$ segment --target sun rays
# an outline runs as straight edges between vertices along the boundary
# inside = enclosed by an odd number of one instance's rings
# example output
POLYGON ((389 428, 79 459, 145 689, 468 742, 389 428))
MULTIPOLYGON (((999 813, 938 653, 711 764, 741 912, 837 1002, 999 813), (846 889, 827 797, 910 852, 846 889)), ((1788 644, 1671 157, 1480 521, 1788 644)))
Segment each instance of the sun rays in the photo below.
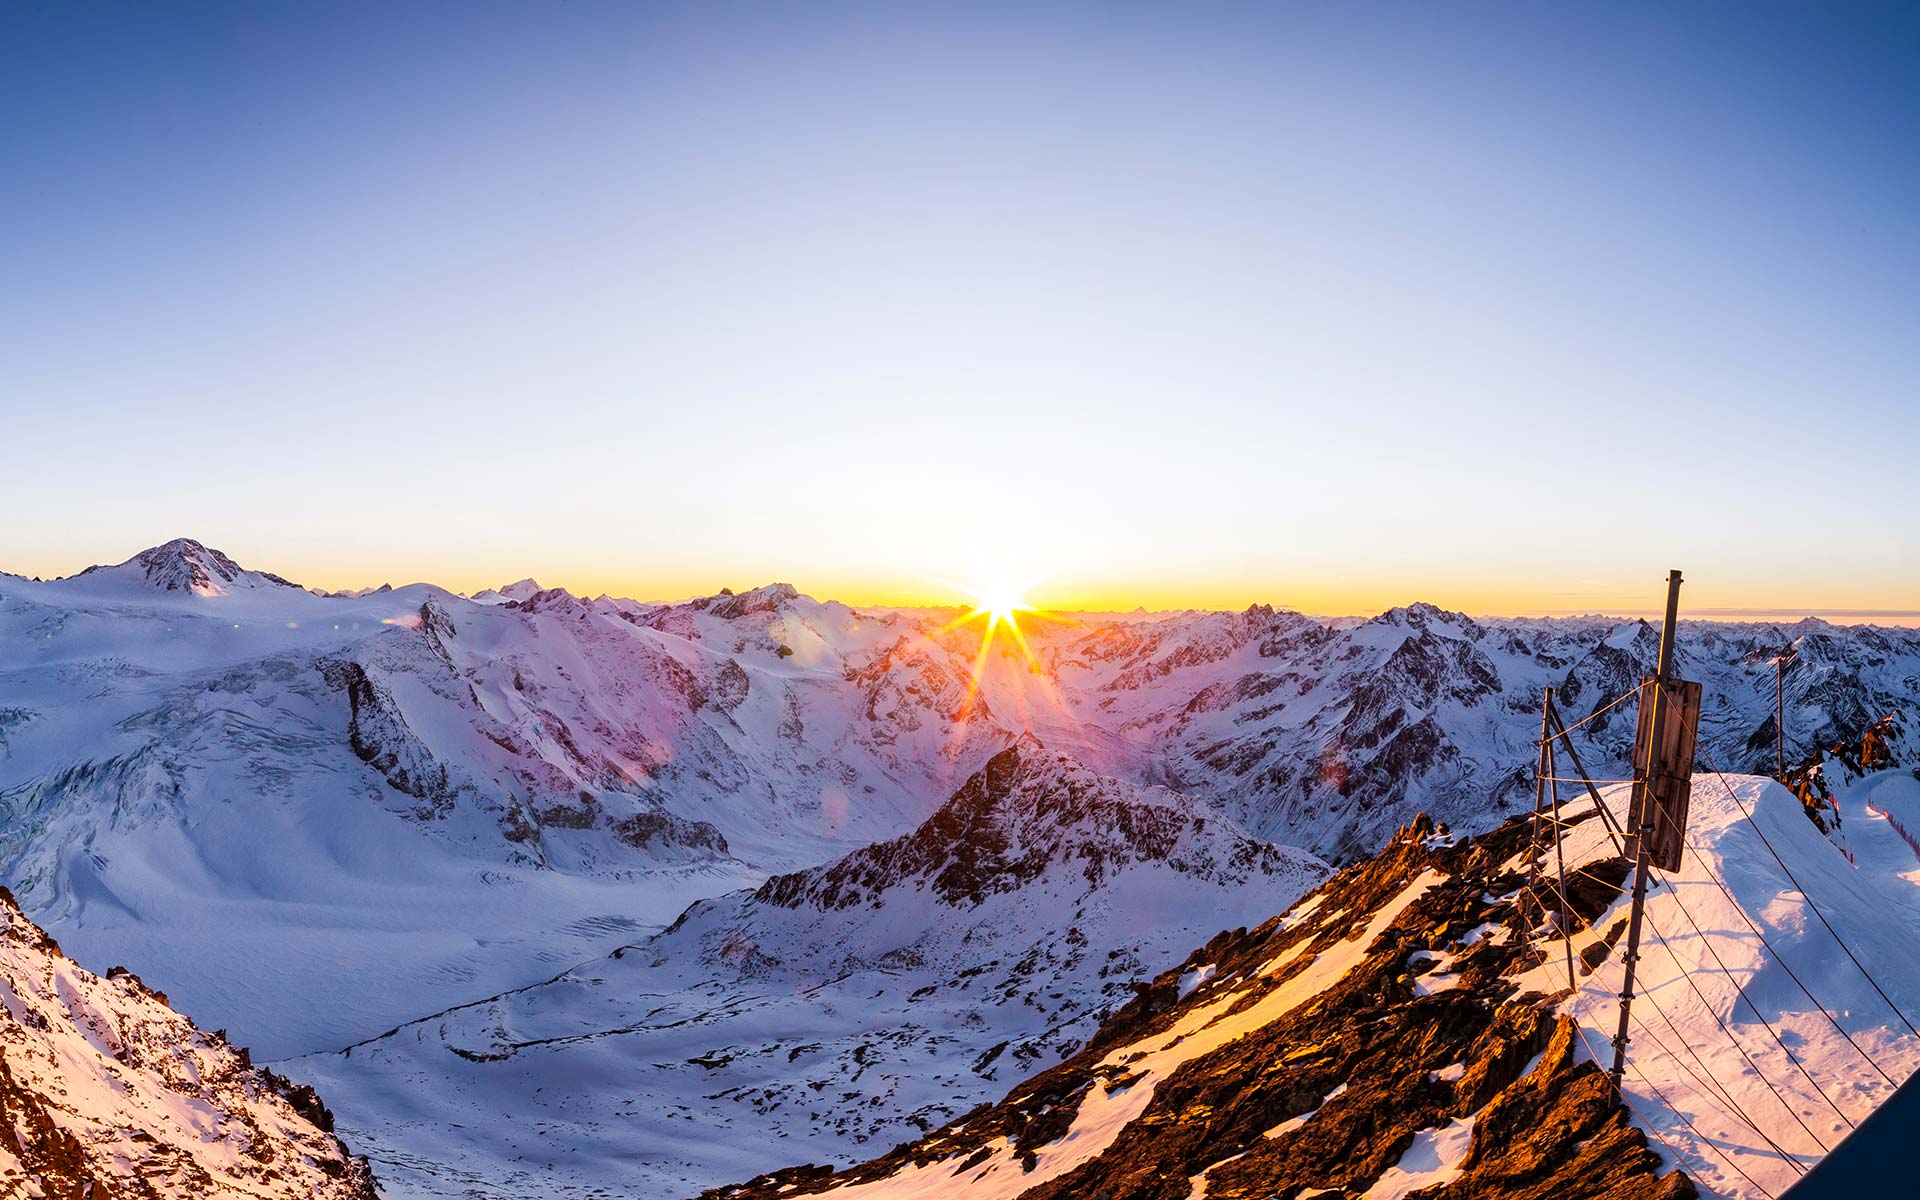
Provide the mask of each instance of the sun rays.
POLYGON ((985 632, 989 635, 1002 624, 1018 630, 1018 614, 1035 612, 1020 595, 1020 589, 1002 586, 979 589, 975 594, 973 609, 947 624, 943 629, 950 630, 978 622, 985 621, 985 632))
POLYGON ((978 627, 980 641, 968 676, 965 708, 953 730, 956 747, 964 737, 972 718, 982 704, 983 685, 991 664, 996 641, 1002 634, 1017 649, 1024 668, 998 695, 1013 702, 1021 726, 1031 730, 1034 726, 1032 706, 1028 693, 1035 686, 1050 706, 1064 716, 1064 708, 1046 665, 1042 661, 1022 625, 1060 619, 1026 601, 1024 595, 1029 585, 1014 586, 998 585, 968 589, 975 599, 972 608, 940 628, 942 634, 978 627))
POLYGON ((1025 587, 995 586, 972 589, 975 600, 972 610, 947 623, 942 629, 943 633, 978 624, 982 626, 980 643, 971 674, 970 691, 977 691, 997 634, 1003 626, 1019 648, 1029 669, 1038 672, 1039 663, 1020 624, 1022 613, 1037 618, 1044 615, 1023 599, 1025 587))

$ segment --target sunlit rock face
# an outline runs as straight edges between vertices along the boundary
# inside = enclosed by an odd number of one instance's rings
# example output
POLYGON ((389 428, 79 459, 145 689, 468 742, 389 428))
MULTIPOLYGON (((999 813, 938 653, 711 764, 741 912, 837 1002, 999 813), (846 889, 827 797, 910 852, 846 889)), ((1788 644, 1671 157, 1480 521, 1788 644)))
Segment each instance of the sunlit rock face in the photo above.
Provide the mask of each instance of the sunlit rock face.
MULTIPOLYGON (((1575 1029, 1539 992, 1526 993, 1509 977, 1540 961, 1507 894, 1516 877, 1502 866, 1526 845, 1526 829, 1516 821, 1469 845, 1434 836, 1432 822, 1421 816, 1373 858, 1341 872, 1285 916, 1220 934, 1144 987, 1072 1060, 1015 1085, 1004 1098, 882 1158, 842 1172, 800 1167, 706 1194, 752 1200, 840 1189, 858 1200, 917 1195, 936 1180, 953 1200, 1191 1194, 1240 1197, 1361 1192, 1399 1172, 1415 1187, 1447 1182, 1482 1196, 1679 1197, 1696 1194, 1688 1179, 1670 1172, 1611 1100, 1607 1079, 1579 1056, 1575 1029)), ((1593 885, 1576 898, 1582 927, 1607 912, 1619 888, 1593 885)))
POLYGON ((377 1200, 371 1173, 333 1135, 333 1117, 312 1090, 252 1066, 247 1051, 230 1045, 221 1033, 205 1034, 123 967, 98 976, 74 963, 0 891, 0 1129, 0 1187, 7 1195, 68 1198, 128 1196, 271 1200, 377 1200))

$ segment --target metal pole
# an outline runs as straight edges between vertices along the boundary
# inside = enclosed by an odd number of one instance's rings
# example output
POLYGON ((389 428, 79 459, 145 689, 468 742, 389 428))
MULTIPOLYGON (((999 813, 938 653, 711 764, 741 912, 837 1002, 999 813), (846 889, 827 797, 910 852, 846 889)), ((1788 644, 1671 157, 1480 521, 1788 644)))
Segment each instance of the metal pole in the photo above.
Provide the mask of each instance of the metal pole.
POLYGON ((1677 610, 1679 590, 1682 582, 1682 575, 1678 568, 1670 571, 1664 623, 1657 675, 1663 684, 1671 675, 1677 620, 1677 610))
MULTIPOLYGON (((1552 741, 1548 739, 1544 746, 1544 757, 1547 770, 1557 871, 1559 917, 1569 979, 1569 991, 1577 991, 1578 987, 1571 941, 1572 931, 1563 846, 1564 836, 1558 792, 1558 776, 1552 741)), ((1543 705, 1543 723, 1550 723, 1544 716, 1551 713, 1551 689, 1548 688, 1543 705)))
POLYGON ((1784 757, 1784 709, 1783 686, 1784 655, 1775 657, 1776 673, 1776 697, 1777 703, 1776 720, 1778 755, 1778 777, 1784 781, 1785 774, 1784 757))
POLYGON ((1610 1073, 1616 1097, 1620 1094, 1629 1039, 1630 1012, 1636 964, 1638 959, 1648 879, 1649 844, 1653 830, 1653 802, 1649 783, 1660 774, 1663 766, 1657 759, 1662 743, 1665 688, 1671 673, 1676 631, 1678 596, 1683 577, 1678 569, 1669 574, 1666 610, 1657 671, 1653 686, 1643 694, 1642 703, 1654 704, 1648 726, 1649 740, 1645 772, 1636 771, 1634 809, 1637 826, 1633 897, 1627 947, 1624 956, 1624 976, 1620 1000, 1620 1020, 1614 1041, 1615 1055, 1610 1073))
MULTIPOLYGON (((1544 693, 1547 699, 1543 700, 1541 741, 1537 747, 1536 760, 1536 795, 1530 831, 1527 884, 1527 895, 1538 904, 1537 885, 1541 819, 1547 783, 1546 777, 1550 772, 1547 764, 1548 740, 1551 735, 1548 714, 1551 688, 1544 693)), ((1545 916, 1545 905, 1540 905, 1542 920, 1545 916)), ((1525 900, 1521 910, 1524 918, 1525 900)))

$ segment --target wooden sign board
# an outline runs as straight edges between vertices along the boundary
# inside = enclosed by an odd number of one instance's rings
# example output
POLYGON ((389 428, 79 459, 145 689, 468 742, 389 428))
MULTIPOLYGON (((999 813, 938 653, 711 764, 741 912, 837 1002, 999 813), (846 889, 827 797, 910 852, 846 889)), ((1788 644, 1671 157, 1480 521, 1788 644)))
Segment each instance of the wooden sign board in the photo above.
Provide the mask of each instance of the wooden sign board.
POLYGON ((1642 817, 1643 806, 1651 805, 1648 850, 1650 863, 1663 870, 1678 870, 1681 864, 1702 695, 1702 684, 1670 678, 1661 690, 1658 706, 1654 703, 1655 683, 1649 679, 1642 694, 1634 745, 1634 776, 1636 780, 1631 829, 1634 834, 1650 819, 1642 817), (1659 745, 1655 746, 1652 731, 1655 711, 1659 711, 1659 745))

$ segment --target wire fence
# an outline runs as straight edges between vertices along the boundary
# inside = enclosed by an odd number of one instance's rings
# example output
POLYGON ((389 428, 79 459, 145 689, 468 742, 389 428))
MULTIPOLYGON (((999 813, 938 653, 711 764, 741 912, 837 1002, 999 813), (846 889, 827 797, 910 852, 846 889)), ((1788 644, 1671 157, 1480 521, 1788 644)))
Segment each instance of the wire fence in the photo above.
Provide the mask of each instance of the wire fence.
MULTIPOLYGON (((1769 1036, 1756 1058, 1706 993, 1667 933, 1642 905, 1638 918, 1672 963, 1678 977, 1714 1024, 1710 1028, 1735 1049, 1741 1061, 1809 1140, 1812 1150, 1800 1155, 1785 1149, 1714 1072, 1672 1016, 1650 991, 1634 995, 1625 975, 1629 965, 1621 955, 1620 1003, 1629 1006, 1623 1031, 1635 1026, 1668 1060, 1705 1106, 1748 1130, 1797 1176, 1831 1149, 1761 1063, 1776 1050, 1785 1062, 1775 1066, 1803 1079, 1848 1131, 1858 1127, 1763 1011, 1668 877, 1646 865, 1648 887, 1668 898, 1713 963, 1714 971, 1732 985, 1735 1014, 1743 1004, 1769 1036), (1640 999, 1666 1027, 1671 1043, 1629 1005, 1640 999)), ((1627 831, 1615 820, 1599 787, 1633 785, 1633 810, 1642 804, 1639 777, 1598 780, 1585 772, 1570 734, 1646 690, 1645 681, 1571 724, 1561 723, 1550 693, 1544 698, 1535 812, 1528 858, 1530 883, 1524 891, 1544 915, 1556 900, 1572 996, 1568 1011, 1590 1056, 1600 1063, 1581 1021, 1580 1006, 1587 996, 1576 971, 1567 881, 1570 874, 1619 890, 1626 886, 1577 864, 1569 871, 1562 847, 1567 831, 1588 819, 1584 811, 1571 819, 1561 811, 1560 783, 1584 785, 1617 853, 1627 854, 1627 831), (1542 876, 1538 862, 1545 849, 1543 833, 1553 841, 1555 878, 1542 876), (1558 774, 1555 744, 1565 747, 1575 775, 1558 774), (1534 894, 1532 881, 1538 881, 1550 896, 1534 894)), ((1637 835, 1654 830, 1648 820, 1664 820, 1706 882, 1710 883, 1753 935, 1762 962, 1774 962, 1869 1069, 1896 1090, 1899 1084, 1845 1027, 1748 914, 1709 857, 1661 805, 1647 803, 1637 835)), ((1820 924, 1891 1013, 1915 1037, 1920 1032, 1798 879, 1739 794, 1701 746, 1696 756, 1716 778, 1744 821, 1820 924)), ((1631 1055, 1624 1064, 1648 1091, 1692 1132, 1696 1140, 1762 1196, 1773 1195, 1746 1172, 1715 1139, 1703 1136, 1689 1113, 1672 1103, 1631 1055)), ((1887 812, 1868 805, 1885 818, 1920 857, 1920 841, 1887 812)), ((1683 1167, 1688 1161, 1649 1121, 1642 1124, 1683 1167)))

